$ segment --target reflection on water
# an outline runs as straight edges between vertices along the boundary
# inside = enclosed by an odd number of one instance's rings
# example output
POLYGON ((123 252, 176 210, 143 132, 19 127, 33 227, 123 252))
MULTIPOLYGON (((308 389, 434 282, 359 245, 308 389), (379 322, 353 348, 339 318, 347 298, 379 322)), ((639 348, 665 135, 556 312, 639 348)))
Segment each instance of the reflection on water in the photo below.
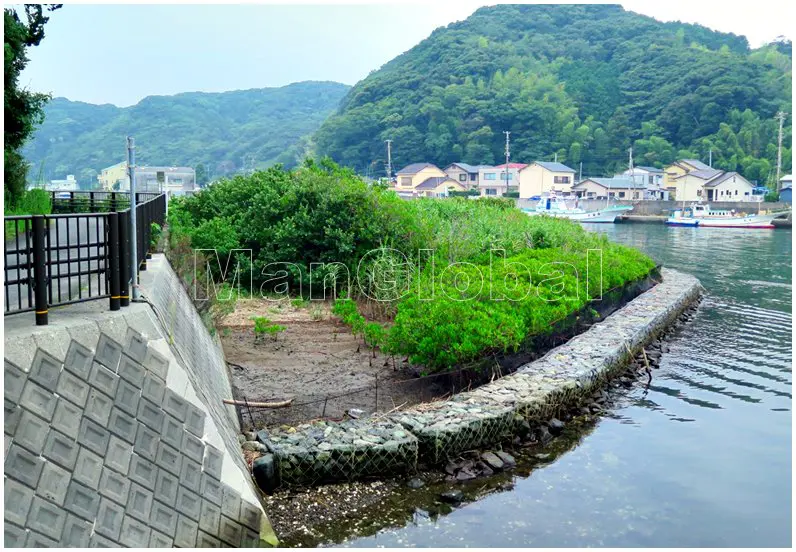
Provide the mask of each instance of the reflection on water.
POLYGON ((677 228, 648 224, 593 225, 592 230, 606 232, 612 240, 640 248, 665 265, 697 275, 709 292, 693 321, 675 336, 647 393, 635 388, 571 450, 549 465, 536 469, 526 477, 516 477, 513 490, 494 494, 433 520, 418 516, 409 526, 346 542, 351 546, 790 546, 791 542, 791 427, 792 341, 791 231, 787 230, 756 230, 677 228))

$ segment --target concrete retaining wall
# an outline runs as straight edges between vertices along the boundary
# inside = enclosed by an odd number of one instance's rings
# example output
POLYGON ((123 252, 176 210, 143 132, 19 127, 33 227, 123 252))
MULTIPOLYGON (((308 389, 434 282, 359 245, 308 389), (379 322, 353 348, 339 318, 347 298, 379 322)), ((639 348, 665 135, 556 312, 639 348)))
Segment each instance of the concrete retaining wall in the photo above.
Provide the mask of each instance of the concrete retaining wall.
POLYGON ((515 373, 468 392, 460 393, 450 400, 422 405, 384 418, 374 418, 341 423, 306 424, 295 428, 277 430, 264 440, 274 458, 275 478, 283 471, 282 484, 312 484, 322 481, 354 479, 364 473, 389 475, 416 470, 416 458, 431 464, 440 464, 464 451, 493 445, 513 436, 523 421, 544 421, 564 407, 577 403, 618 370, 645 344, 666 328, 676 317, 699 297, 702 289, 696 278, 673 270, 662 269, 663 282, 629 302, 626 306, 536 361, 523 366, 515 373), (416 454, 393 454, 383 451, 388 442, 416 448, 416 454), (346 462, 337 462, 327 453, 342 449, 347 453, 346 462), (367 469, 351 464, 358 461, 367 463, 367 469), (406 430, 396 434, 395 425, 406 430))
POLYGON ((162 259, 157 255, 146 274, 145 289, 174 319, 164 325, 151 306, 140 302, 116 312, 106 311, 108 302, 100 301, 51 309, 49 326, 35 327, 31 316, 19 315, 5 318, 5 545, 35 547, 163 547, 254 546, 276 542, 239 449, 236 420, 219 401, 230 396, 225 364, 196 313, 162 259))

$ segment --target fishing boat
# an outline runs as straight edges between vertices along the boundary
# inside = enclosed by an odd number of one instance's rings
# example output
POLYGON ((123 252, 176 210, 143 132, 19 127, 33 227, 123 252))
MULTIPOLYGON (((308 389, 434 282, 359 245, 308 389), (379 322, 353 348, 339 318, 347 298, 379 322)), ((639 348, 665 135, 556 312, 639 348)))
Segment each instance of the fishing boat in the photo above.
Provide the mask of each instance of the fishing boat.
POLYGON ((696 202, 689 207, 684 207, 674 211, 666 221, 666 225, 675 226, 707 227, 742 228, 774 228, 772 220, 782 215, 783 212, 759 214, 738 213, 734 210, 711 209, 710 205, 696 202))
POLYGON ((534 208, 527 208, 522 210, 527 214, 532 216, 539 215, 546 215, 561 218, 567 218, 571 220, 579 222, 600 223, 611 223, 615 222, 617 216, 626 211, 632 209, 632 206, 614 205, 608 205, 604 208, 592 211, 586 211, 578 206, 579 198, 567 198, 553 194, 549 194, 542 197, 534 208))

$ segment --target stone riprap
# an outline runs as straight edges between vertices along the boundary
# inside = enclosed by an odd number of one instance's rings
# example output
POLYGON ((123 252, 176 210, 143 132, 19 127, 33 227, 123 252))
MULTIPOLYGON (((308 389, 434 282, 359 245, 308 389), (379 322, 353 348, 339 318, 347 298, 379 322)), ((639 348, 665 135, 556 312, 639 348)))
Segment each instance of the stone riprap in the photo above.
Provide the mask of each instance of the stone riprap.
POLYGON ((362 420, 350 420, 339 423, 323 421, 305 424, 292 428, 283 427, 267 432, 261 432, 258 436, 274 459, 275 473, 285 485, 311 485, 329 481, 358 479, 367 476, 396 474, 409 469, 417 463, 418 445, 417 439, 400 425, 387 420, 366 419, 362 420))
POLYGON ((211 364, 215 356, 206 348, 196 353, 204 358, 202 367, 187 367, 183 357, 169 346, 182 338, 166 331, 150 305, 137 303, 116 312, 107 312, 107 303, 97 301, 51 310, 49 326, 36 327, 25 314, 5 318, 4 408, 5 456, 5 546, 25 547, 196 547, 219 546, 247 547, 276 542, 237 442, 237 422, 207 389, 208 383, 199 381, 203 372, 221 371, 214 379, 226 379, 225 364, 211 364))
POLYGON ((465 451, 493 445, 511 437, 533 422, 543 421, 584 399, 626 364, 640 348, 661 333, 688 307, 700 298, 702 288, 697 279, 689 275, 664 268, 661 272, 663 281, 634 299, 604 320, 512 374, 470 391, 457 394, 452 399, 405 410, 385 418, 362 419, 340 423, 307 424, 294 429, 274 431, 266 442, 279 461, 268 464, 273 467, 272 480, 267 486, 272 489, 281 480, 282 484, 310 484, 323 480, 348 480, 364 475, 406 472, 416 470, 418 459, 430 464, 439 465, 465 451), (370 443, 365 439, 333 444, 320 435, 346 435, 350 426, 361 434, 371 427, 383 426, 388 420, 406 429, 406 443, 414 443, 416 453, 403 456, 406 465, 390 461, 391 472, 362 470, 357 459, 370 462, 368 452, 384 446, 379 443, 370 443), (344 462, 332 462, 327 453, 335 446, 342 446, 344 451, 354 453, 344 462))

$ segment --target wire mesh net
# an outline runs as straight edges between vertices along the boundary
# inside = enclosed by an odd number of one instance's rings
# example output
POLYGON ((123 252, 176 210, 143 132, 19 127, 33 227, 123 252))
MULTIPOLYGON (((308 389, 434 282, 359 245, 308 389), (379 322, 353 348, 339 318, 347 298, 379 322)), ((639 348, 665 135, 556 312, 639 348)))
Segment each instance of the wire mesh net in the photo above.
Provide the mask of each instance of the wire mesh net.
POLYGON ((418 440, 399 425, 388 420, 350 420, 340 423, 329 423, 321 421, 292 428, 283 427, 271 432, 265 444, 274 456, 282 485, 290 486, 301 485, 314 485, 326 482, 357 479, 368 476, 383 475, 396 475, 414 469, 417 463, 418 449, 418 440))

